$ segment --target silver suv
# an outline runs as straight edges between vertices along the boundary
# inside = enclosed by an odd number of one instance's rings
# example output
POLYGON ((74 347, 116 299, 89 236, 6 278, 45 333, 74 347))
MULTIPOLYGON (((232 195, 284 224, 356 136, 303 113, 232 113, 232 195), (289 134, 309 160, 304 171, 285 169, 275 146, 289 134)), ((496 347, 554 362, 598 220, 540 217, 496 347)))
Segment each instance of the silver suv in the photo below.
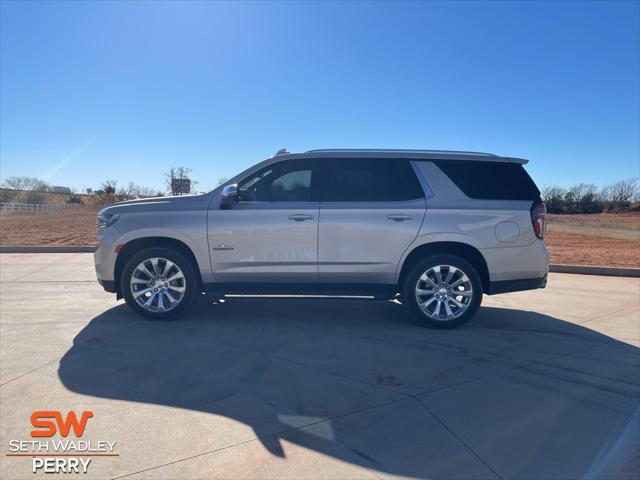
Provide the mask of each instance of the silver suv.
POLYGON ((544 241, 545 211, 537 188, 523 167, 527 160, 470 152, 399 150, 315 150, 294 154, 284 151, 248 169, 211 192, 196 196, 164 197, 124 202, 103 209, 96 217, 99 245, 94 258, 99 283, 142 315, 159 320, 182 315, 204 290, 224 294, 310 294, 370 297, 374 299, 397 299, 408 305, 423 322, 434 327, 455 327, 469 320, 479 308, 482 296, 545 287, 549 262, 544 241))

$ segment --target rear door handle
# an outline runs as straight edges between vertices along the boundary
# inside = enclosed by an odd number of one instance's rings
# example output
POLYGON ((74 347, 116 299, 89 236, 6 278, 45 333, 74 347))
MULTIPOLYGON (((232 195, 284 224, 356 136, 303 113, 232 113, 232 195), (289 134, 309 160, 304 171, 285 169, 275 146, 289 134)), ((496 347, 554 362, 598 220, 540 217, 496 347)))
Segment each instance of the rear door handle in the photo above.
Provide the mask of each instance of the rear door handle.
POLYGON ((412 215, 400 214, 392 214, 387 216, 388 219, 391 220, 398 222, 414 219, 412 215))
POLYGON ((305 214, 292 214, 288 216, 288 220, 292 220, 300 222, 302 221, 315 219, 313 215, 305 214))

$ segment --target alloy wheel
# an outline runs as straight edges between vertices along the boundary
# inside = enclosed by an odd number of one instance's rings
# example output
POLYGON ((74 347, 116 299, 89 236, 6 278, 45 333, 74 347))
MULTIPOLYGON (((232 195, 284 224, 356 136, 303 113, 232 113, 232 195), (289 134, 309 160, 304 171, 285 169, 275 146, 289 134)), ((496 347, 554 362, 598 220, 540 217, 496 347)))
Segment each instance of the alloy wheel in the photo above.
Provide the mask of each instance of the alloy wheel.
POLYGON ((140 307, 151 312, 167 312, 178 306, 184 297, 186 289, 186 278, 181 269, 173 262, 165 258, 155 257, 140 262, 133 271, 130 281, 130 287, 133 298, 140 307))
POLYGON ((438 265, 430 268, 419 277, 415 289, 415 294, 418 305, 424 314, 437 321, 449 321, 457 318, 464 314, 471 304, 474 294, 470 278, 460 268, 449 265, 438 265))

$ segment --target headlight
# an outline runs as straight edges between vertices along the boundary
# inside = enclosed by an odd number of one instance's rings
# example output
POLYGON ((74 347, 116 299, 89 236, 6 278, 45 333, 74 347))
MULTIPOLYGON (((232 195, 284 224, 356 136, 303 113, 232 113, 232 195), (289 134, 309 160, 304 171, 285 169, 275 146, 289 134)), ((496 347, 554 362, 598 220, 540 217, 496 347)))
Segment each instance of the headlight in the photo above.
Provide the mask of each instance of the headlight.
POLYGON ((109 226, 113 224, 119 218, 119 214, 100 213, 97 215, 96 228, 97 236, 100 237, 104 234, 104 230, 109 226))

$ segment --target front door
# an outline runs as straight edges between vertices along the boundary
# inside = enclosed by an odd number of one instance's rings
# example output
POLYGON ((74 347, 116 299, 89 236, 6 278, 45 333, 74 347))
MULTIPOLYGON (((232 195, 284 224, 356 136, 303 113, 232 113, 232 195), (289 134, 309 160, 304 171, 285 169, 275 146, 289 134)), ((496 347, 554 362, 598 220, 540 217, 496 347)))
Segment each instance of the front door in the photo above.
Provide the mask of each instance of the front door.
POLYGON ((317 244, 319 205, 315 191, 314 161, 310 159, 284 161, 272 164, 240 181, 238 185, 239 201, 227 209, 213 209, 209 211, 208 231, 213 271, 218 282, 297 282, 317 280, 317 244))
POLYGON ((409 162, 402 159, 359 159, 329 159, 322 162, 321 199, 318 244, 319 250, 318 257, 319 279, 324 282, 341 283, 393 284, 399 262, 404 252, 416 237, 422 224, 426 209, 425 194, 409 162))

